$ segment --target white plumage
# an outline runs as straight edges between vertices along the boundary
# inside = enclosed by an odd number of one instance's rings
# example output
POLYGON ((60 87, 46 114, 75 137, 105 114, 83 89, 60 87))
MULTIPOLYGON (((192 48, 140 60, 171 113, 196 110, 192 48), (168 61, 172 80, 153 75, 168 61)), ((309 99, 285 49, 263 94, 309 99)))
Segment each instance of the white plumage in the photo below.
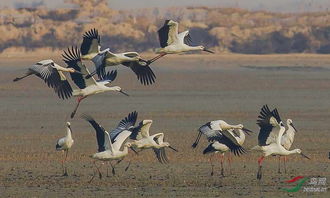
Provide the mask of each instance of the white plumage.
POLYGON ((67 127, 67 133, 65 137, 61 138, 57 141, 56 148, 57 151, 63 151, 65 152, 65 156, 64 160, 62 160, 63 175, 68 176, 66 166, 64 169, 64 164, 67 158, 69 149, 71 148, 74 142, 73 138, 72 137, 72 131, 70 122, 68 122, 66 123, 67 127))

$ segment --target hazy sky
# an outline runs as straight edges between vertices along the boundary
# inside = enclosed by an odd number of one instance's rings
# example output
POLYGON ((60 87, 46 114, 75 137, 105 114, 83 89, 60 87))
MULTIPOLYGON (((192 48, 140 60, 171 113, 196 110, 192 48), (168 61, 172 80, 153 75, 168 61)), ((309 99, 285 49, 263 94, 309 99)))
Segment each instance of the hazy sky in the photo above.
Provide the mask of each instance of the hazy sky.
MULTIPOLYGON (((274 11, 282 11, 286 12, 297 11, 308 11, 327 10, 330 6, 330 0, 108 0, 111 8, 118 9, 129 9, 151 7, 162 7, 160 8, 175 6, 208 6, 223 7, 221 6, 230 7, 237 7, 246 8, 252 10, 258 10, 260 9, 274 11)), ((0 0, 0 7, 6 6, 13 7, 30 7, 34 4, 35 5, 43 1, 47 6, 52 8, 63 7, 67 7, 63 0, 14 0, 6 1, 0 0)))

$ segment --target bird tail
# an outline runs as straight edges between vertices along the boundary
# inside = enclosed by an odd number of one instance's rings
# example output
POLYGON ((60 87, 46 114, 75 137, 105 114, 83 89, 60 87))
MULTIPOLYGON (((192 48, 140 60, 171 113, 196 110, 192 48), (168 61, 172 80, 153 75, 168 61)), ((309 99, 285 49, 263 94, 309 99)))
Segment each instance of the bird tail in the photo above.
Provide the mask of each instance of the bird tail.
POLYGON ((205 154, 210 153, 215 151, 214 146, 213 148, 212 144, 213 143, 209 144, 207 148, 204 149, 203 154, 205 154))
POLYGON ((56 144, 56 150, 59 150, 57 151, 61 150, 61 146, 58 144, 56 144))
POLYGON ((78 96, 81 95, 81 90, 79 89, 74 89, 72 92, 73 97, 74 96, 78 96))

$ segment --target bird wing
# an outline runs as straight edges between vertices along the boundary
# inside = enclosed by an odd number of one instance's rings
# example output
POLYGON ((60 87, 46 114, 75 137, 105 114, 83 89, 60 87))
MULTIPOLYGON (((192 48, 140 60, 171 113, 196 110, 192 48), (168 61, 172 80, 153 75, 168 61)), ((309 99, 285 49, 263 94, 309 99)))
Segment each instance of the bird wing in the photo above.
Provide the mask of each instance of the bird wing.
POLYGON ((153 138, 154 141, 159 145, 163 143, 164 141, 164 134, 162 133, 157 133, 159 134, 155 134, 153 138))
POLYGON ((131 61, 127 62, 123 62, 122 65, 126 66, 131 68, 131 69, 136 75, 138 79, 144 85, 150 85, 154 83, 156 78, 155 74, 147 63, 146 63, 142 61, 131 61))
POLYGON ((85 114, 84 113, 81 117, 90 123, 95 130, 96 134, 97 141, 98 147, 98 152, 101 152, 111 148, 111 142, 106 141, 107 136, 106 138, 105 136, 109 133, 99 124, 89 115, 85 114))
POLYGON ((229 129, 231 130, 226 130, 222 131, 223 136, 224 136, 230 140, 231 142, 232 143, 236 145, 240 145, 236 137, 237 137, 237 134, 235 134, 236 132, 235 133, 233 129, 229 129))
POLYGON ((190 35, 188 30, 183 32, 182 31, 179 35, 178 33, 178 39, 180 43, 183 43, 189 46, 193 45, 192 44, 192 40, 191 35, 190 35))
POLYGON ((225 135, 223 136, 218 140, 217 140, 218 142, 223 144, 227 146, 233 154, 238 156, 242 154, 246 153, 246 151, 241 145, 237 144, 231 139, 227 137, 225 135))
POLYGON ((152 123, 148 123, 144 125, 143 126, 143 121, 141 121, 138 126, 134 128, 131 136, 129 137, 134 140, 139 140, 150 136, 149 134, 149 130, 152 123))
POLYGON ((123 131, 125 130, 129 130, 133 129, 134 126, 136 122, 138 114, 135 110, 134 112, 131 112, 128 116, 121 120, 115 129, 110 132, 110 137, 112 142, 114 142, 115 138, 123 131))
POLYGON ((269 107, 265 104, 262 108, 258 117, 257 124, 259 125, 260 129, 258 137, 258 142, 259 146, 265 146, 270 144, 276 141, 279 131, 278 125, 281 121, 280 117, 276 108, 272 111, 270 111, 269 107))
POLYGON ((166 20, 163 26, 158 30, 158 34, 159 38, 160 46, 163 48, 167 46, 172 44, 172 43, 177 41, 178 39, 178 23, 171 20, 166 20), (171 24, 168 23, 171 21, 171 24))
POLYGON ((68 68, 73 68, 77 71, 82 72, 80 73, 70 73, 71 78, 76 85, 81 89, 83 89, 91 85, 95 85, 96 83, 95 79, 93 77, 86 79, 85 77, 90 74, 88 70, 81 60, 80 53, 79 49, 77 47, 73 47, 70 49, 69 47, 67 51, 65 51, 62 55, 64 59, 63 60, 68 66, 68 68))
POLYGON ((164 164, 168 163, 169 160, 168 159, 166 155, 165 148, 163 147, 158 149, 157 148, 153 148, 154 154, 155 152, 156 157, 160 163, 164 164))
POLYGON ((31 71, 37 76, 43 80, 47 85, 49 87, 53 88, 55 92, 58 96, 59 98, 64 99, 70 98, 72 95, 72 89, 65 76, 62 72, 57 70, 54 66, 54 63, 51 59, 51 62, 47 61, 48 62, 42 61, 41 61, 37 63, 28 69, 31 71))
POLYGON ((124 130, 122 131, 112 140, 113 142, 113 149, 117 151, 122 150, 125 142, 129 139, 129 135, 130 136, 132 132, 128 130, 124 130))
POLYGON ((103 75, 105 74, 105 67, 114 65, 109 63, 113 62, 109 60, 117 57, 116 56, 114 53, 113 53, 108 49, 103 52, 98 54, 93 58, 92 57, 92 62, 93 62, 95 67, 95 71, 91 73, 94 75, 96 72, 99 78, 103 75))
POLYGON ((112 70, 111 72, 107 72, 106 74, 100 76, 100 80, 96 82, 104 81, 107 81, 109 83, 113 82, 116 78, 117 74, 117 70, 112 70))
POLYGON ((211 122, 209 122, 203 125, 198 129, 200 133, 204 134, 207 137, 208 141, 213 141, 217 138, 221 137, 222 135, 222 134, 220 130, 216 130, 212 129, 211 124, 211 122))
POLYGON ((100 44, 100 37, 97 30, 94 28, 84 33, 83 37, 83 41, 81 45, 80 50, 82 55, 86 55, 92 53, 97 53, 99 52, 100 44))

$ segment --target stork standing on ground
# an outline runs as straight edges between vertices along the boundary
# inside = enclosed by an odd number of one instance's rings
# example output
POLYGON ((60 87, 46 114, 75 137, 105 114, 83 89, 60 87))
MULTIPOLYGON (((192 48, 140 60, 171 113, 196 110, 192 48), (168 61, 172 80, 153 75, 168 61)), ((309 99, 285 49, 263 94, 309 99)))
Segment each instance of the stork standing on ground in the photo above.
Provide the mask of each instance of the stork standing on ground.
MULTIPOLYGON (((222 120, 215 120, 217 121, 212 121, 205 124, 198 129, 199 133, 195 141, 191 147, 196 148, 202 134, 206 135, 207 138, 210 143, 207 148, 204 149, 203 154, 212 153, 216 153, 221 152, 220 158, 221 168, 221 175, 224 176, 224 170, 223 166, 224 158, 224 153, 230 150, 233 154, 238 156, 246 152, 242 146, 245 140, 245 136, 244 132, 248 134, 253 132, 247 129, 241 124, 235 125, 231 125, 226 122, 222 120)), ((211 174, 212 175, 214 174, 213 170, 214 166, 212 163, 212 155, 210 161, 212 169, 211 174)), ((229 166, 231 171, 231 160, 229 155, 228 158, 229 166)))
POLYGON ((262 108, 258 117, 257 123, 260 127, 260 131, 258 137, 258 145, 252 148, 254 150, 263 151, 263 156, 258 159, 258 164, 259 166, 257 174, 257 178, 259 181, 262 177, 262 162, 264 158, 270 155, 275 155, 286 156, 292 154, 299 154, 308 159, 310 158, 303 154, 300 149, 295 149, 290 151, 283 147, 281 142, 283 135, 285 131, 285 128, 282 122, 277 109, 275 108, 272 112, 266 104, 262 108))
MULTIPOLYGON (((94 120, 91 116, 87 115, 83 115, 82 118, 89 122, 95 130, 96 134, 97 141, 98 147, 98 152, 90 156, 91 158, 95 159, 94 164, 99 174, 99 178, 102 179, 102 175, 99 169, 96 164, 96 160, 109 161, 112 168, 113 176, 115 173, 115 166, 110 162, 114 160, 117 161, 117 164, 122 161, 124 157, 128 155, 128 148, 131 148, 135 152, 131 147, 131 143, 127 142, 131 134, 137 118, 138 113, 136 111, 131 113, 126 117, 120 121, 119 125, 109 134, 105 129, 94 120), (113 138, 110 137, 110 134, 113 134, 113 138)), ((125 170, 126 172, 130 165, 130 161, 128 165, 125 170)), ((95 175, 94 175, 90 181, 91 182, 95 175)))
POLYGON ((158 31, 159 40, 161 48, 156 49, 156 53, 161 54, 147 61, 148 65, 160 58, 168 54, 176 54, 185 52, 196 51, 203 51, 211 53, 215 53, 214 52, 207 49, 203 46, 199 45, 200 46, 191 46, 192 41, 189 32, 189 30, 179 33, 178 32, 178 22, 176 22, 172 20, 166 20, 164 24, 158 31))
POLYGON ((70 73, 72 81, 76 84, 79 89, 73 89, 73 96, 78 97, 76 106, 74 110, 71 115, 71 118, 73 118, 79 106, 80 102, 84 99, 89 96, 108 91, 116 91, 128 96, 128 94, 122 91, 121 87, 117 86, 110 87, 106 86, 113 81, 117 77, 117 72, 113 71, 110 73, 105 74, 101 76, 101 80, 97 81, 92 77, 88 79, 84 77, 89 74, 89 72, 85 65, 82 63, 79 50, 77 48, 72 47, 70 51, 70 48, 61 55, 65 58, 63 59, 68 66, 68 68, 72 68, 81 73, 70 73))
POLYGON ((151 84, 155 82, 156 77, 149 65, 148 61, 143 60, 137 52, 112 53, 109 48, 102 51, 100 51, 101 47, 100 42, 100 37, 96 29, 92 29, 88 31, 83 35, 83 41, 81 45, 82 60, 90 60, 94 63, 95 67, 95 71, 85 77, 89 78, 97 73, 99 76, 104 75, 106 67, 115 66, 122 64, 123 65, 130 68, 136 75, 138 79, 142 84, 147 85, 151 84))
MULTIPOLYGON (((291 147, 293 143, 295 134, 297 131, 297 130, 293 124, 293 121, 291 119, 287 119, 287 121, 286 123, 288 128, 287 129, 281 139, 281 143, 283 147, 287 150, 289 150, 291 147)), ((284 156, 284 170, 286 174, 286 166, 287 156, 284 156)), ((279 156, 279 162, 278 169, 278 173, 282 173, 280 171, 280 162, 281 156, 279 156)))
POLYGON ((65 156, 63 160, 62 159, 62 164, 63 176, 68 176, 67 169, 68 168, 64 167, 64 163, 66 162, 68 154, 69 149, 71 148, 74 142, 74 140, 72 138, 72 131, 70 122, 68 122, 66 123, 67 127, 67 135, 65 137, 61 138, 57 141, 56 148, 57 151, 63 151, 65 152, 65 156))
POLYGON ((173 148, 168 142, 164 142, 164 133, 159 133, 152 135, 149 134, 149 130, 151 125, 153 121, 151 120, 142 120, 137 127, 134 128, 130 138, 134 140, 135 141, 131 142, 132 146, 135 148, 142 150, 152 148, 157 158, 160 163, 168 163, 168 159, 165 152, 165 147, 167 147, 177 152, 178 152, 177 149, 173 148))
POLYGON ((62 67, 54 62, 55 61, 48 59, 50 60, 44 60, 40 61, 28 68, 28 69, 25 75, 21 77, 18 77, 13 80, 15 82, 23 79, 31 75, 35 75, 40 78, 50 87, 54 89, 55 93, 57 93, 58 97, 62 99, 67 99, 71 97, 72 95, 72 89, 65 76, 63 72, 75 73, 79 73, 79 71, 77 71, 73 68, 66 68, 62 67))

